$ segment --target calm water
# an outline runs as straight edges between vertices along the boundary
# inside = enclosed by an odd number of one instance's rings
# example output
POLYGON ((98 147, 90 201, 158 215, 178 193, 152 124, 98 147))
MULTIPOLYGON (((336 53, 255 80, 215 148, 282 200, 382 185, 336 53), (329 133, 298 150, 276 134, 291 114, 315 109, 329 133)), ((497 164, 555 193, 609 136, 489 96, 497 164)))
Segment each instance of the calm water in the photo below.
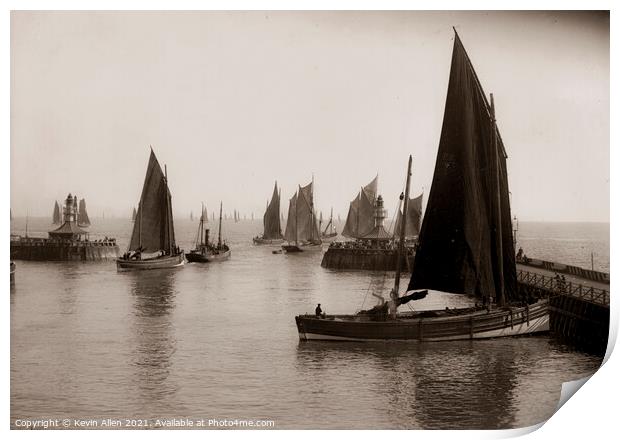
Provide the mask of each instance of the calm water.
MULTIPOLYGON (((205 265, 188 264, 183 268, 165 271, 117 273, 114 263, 48 263, 17 261, 16 285, 11 290, 11 419, 40 418, 129 418, 150 419, 171 417, 274 420, 276 428, 499 428, 530 426, 551 416, 557 404, 562 382, 593 374, 602 359, 571 350, 546 336, 478 341, 431 343, 299 343, 293 317, 299 313, 312 312, 319 301, 327 313, 350 313, 372 304, 371 291, 388 291, 393 281, 391 276, 361 272, 341 273, 320 268, 321 254, 273 255, 270 247, 252 247, 250 238, 260 231, 262 221, 225 222, 224 229, 232 248, 231 261, 205 265)), ((609 226, 596 224, 520 224, 519 238, 528 255, 590 267, 590 252, 595 252, 595 266, 609 268, 609 226)), ((127 221, 105 219, 92 226, 92 239, 105 234, 117 237, 123 252, 133 225, 127 221)), ((467 304, 468 298, 436 293, 415 304, 418 309, 467 304)), ((177 240, 188 251, 196 232, 197 222, 176 219, 177 240)), ((30 219, 29 230, 32 235, 49 230, 48 220, 30 219)), ((23 231, 24 221, 13 221, 14 232, 23 231)))

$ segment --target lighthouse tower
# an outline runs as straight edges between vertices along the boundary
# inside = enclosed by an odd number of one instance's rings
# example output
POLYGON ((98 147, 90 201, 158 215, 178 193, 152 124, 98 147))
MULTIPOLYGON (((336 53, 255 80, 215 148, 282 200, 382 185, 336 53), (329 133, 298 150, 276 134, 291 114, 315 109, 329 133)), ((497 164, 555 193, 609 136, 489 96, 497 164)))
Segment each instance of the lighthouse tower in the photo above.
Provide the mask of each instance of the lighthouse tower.
POLYGON ((87 232, 78 227, 77 222, 78 207, 77 200, 77 195, 73 196, 69 193, 65 201, 65 205, 63 208, 63 224, 58 228, 48 232, 49 237, 50 239, 65 240, 69 240, 73 241, 77 240, 81 240, 82 236, 87 236, 87 232))

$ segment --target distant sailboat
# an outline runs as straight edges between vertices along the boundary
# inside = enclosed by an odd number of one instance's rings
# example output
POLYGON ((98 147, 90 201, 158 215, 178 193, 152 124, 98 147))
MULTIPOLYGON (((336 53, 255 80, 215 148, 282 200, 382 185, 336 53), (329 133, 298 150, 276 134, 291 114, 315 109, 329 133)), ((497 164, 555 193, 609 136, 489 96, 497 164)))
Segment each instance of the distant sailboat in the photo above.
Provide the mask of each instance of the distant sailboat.
POLYGON ((55 203, 53 213, 53 224, 57 225, 60 224, 61 224, 61 216, 59 204, 56 200, 55 203))
POLYGON ((193 211, 190 211, 190 221, 193 221, 194 219, 193 215, 193 211))
POLYGON ((85 199, 81 199, 79 203, 78 218, 78 226, 83 227, 87 227, 91 225, 87 212, 86 207, 85 199))
POLYGON ((288 244, 282 246, 283 250, 289 253, 294 252, 301 252, 305 250, 322 250, 322 244, 314 210, 313 191, 314 182, 312 182, 304 187, 299 186, 298 190, 290 200, 288 214, 288 218, 284 237, 288 244))
POLYGON ((344 237, 356 239, 364 236, 373 230, 375 223, 374 216, 375 202, 377 197, 378 179, 377 175, 370 183, 360 189, 360 191, 354 200, 350 202, 349 210, 342 233, 344 237))
MULTIPOLYGON (((442 129, 427 210, 422 226, 411 278, 405 294, 399 295, 401 264, 399 259, 393 287, 387 301, 383 298, 377 306, 354 315, 339 315, 325 318, 308 315, 297 316, 296 321, 300 339, 343 340, 403 340, 438 341, 502 337, 549 331, 548 299, 524 302, 518 291, 510 211, 505 149, 495 121, 493 95, 489 103, 462 43, 456 32, 442 129), (397 308, 411 301, 423 299, 429 290, 476 296, 488 305, 397 314, 397 308)), ((403 215, 398 252, 402 255, 408 215, 403 215)), ((411 159, 410 155, 403 212, 408 213, 411 159)))
POLYGON ((276 181, 271 200, 267 205, 263 219, 264 229, 262 236, 254 237, 253 242, 256 244, 281 244, 284 240, 282 233, 280 213, 280 193, 277 186, 277 182, 276 181))
POLYGON ((136 210, 136 209, 134 206, 131 218, 132 223, 133 222, 135 222, 137 213, 136 210))
MULTIPOLYGON (((405 234, 405 240, 406 242, 417 238, 420 231, 422 212, 422 202, 423 194, 413 199, 409 199, 407 212, 408 211, 405 234)), ((399 207, 393 233, 395 237, 399 236, 402 222, 402 211, 399 207)))
POLYGON ((328 222, 325 228, 321 233, 321 239, 328 242, 334 240, 338 235, 338 233, 333 222, 333 208, 331 208, 330 217, 328 222))
POLYGON ((117 268, 122 269, 156 269, 177 267, 183 265, 185 261, 183 251, 176 246, 173 220, 171 196, 168 186, 167 175, 162 170, 152 148, 139 205, 128 250, 123 257, 117 259, 117 268))

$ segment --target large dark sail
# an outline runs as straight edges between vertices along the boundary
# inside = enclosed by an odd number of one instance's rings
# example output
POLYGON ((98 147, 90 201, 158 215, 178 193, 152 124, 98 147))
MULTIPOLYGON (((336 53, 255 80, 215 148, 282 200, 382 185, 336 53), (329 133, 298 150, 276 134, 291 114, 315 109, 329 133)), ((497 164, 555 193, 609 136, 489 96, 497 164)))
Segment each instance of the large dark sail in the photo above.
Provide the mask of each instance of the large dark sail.
POLYGON ((83 226, 88 226, 91 224, 88 216, 86 208, 85 199, 81 199, 79 203, 78 218, 78 225, 83 226))
POLYGON ((516 272, 512 234, 505 151, 488 102, 471 63, 459 37, 455 34, 450 76, 442 130, 434 175, 408 290, 428 289, 495 297, 499 303, 516 295, 516 272))
POLYGON ((147 253, 163 250, 169 252, 176 248, 171 203, 171 197, 164 174, 152 149, 150 156, 140 201, 130 243, 129 250, 141 250, 147 253))
POLYGON ((55 203, 53 213, 53 224, 60 224, 61 222, 61 217, 59 204, 56 200, 55 203))
MULTIPOLYGON (((422 195, 409 200, 407 211, 408 211, 407 220, 405 227, 405 238, 410 239, 419 235, 422 210, 422 195)), ((399 209, 394 229, 394 236, 398 236, 400 232, 402 220, 402 210, 399 209)))
POLYGON ((276 182, 271 200, 263 217, 264 229, 263 239, 281 239, 282 235, 280 219, 280 197, 277 186, 277 182, 276 182))

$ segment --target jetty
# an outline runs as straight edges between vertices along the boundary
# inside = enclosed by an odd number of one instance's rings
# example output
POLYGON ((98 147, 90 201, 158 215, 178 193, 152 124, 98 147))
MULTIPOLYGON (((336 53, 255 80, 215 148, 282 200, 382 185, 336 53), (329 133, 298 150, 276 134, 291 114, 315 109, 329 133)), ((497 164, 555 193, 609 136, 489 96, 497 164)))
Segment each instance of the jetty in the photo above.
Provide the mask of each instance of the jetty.
POLYGON ((119 254, 119 248, 114 238, 108 238, 90 241, 88 232, 80 228, 78 224, 78 208, 77 197, 69 194, 66 200, 63 210, 63 222, 61 226, 48 232, 48 238, 42 238, 23 236, 11 236, 10 247, 10 258, 17 260, 58 261, 97 261, 117 258, 119 254))
POLYGON ((517 263, 517 280, 519 292, 525 297, 549 297, 550 333, 559 340, 582 350, 603 356, 607 347, 609 330, 610 278, 608 273, 585 269, 579 267, 542 260, 529 259, 517 263))

